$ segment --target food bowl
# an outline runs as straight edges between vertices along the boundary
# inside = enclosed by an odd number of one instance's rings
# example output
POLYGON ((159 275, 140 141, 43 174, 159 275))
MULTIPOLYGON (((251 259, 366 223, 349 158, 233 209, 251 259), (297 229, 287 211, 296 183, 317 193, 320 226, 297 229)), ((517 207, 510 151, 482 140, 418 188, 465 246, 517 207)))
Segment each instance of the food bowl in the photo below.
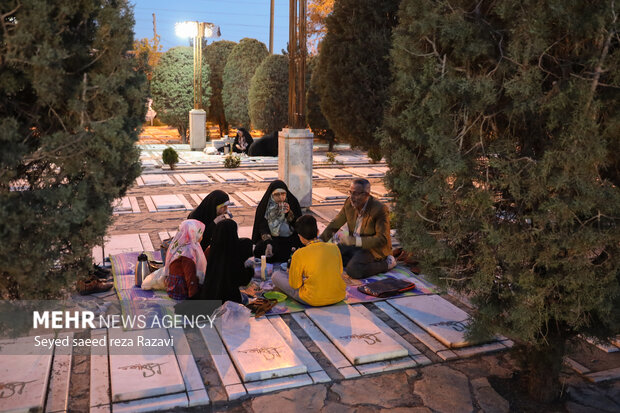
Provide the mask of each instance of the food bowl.
POLYGON ((276 291, 268 291, 263 294, 264 298, 271 299, 276 299, 278 303, 282 302, 287 299, 287 295, 283 293, 276 291))

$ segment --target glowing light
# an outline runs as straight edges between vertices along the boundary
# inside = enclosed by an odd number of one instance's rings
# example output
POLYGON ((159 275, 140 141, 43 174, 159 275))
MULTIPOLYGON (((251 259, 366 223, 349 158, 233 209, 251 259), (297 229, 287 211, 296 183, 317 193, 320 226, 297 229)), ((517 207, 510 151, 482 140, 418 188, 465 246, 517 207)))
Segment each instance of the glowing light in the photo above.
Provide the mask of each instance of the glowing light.
POLYGON ((177 36, 184 38, 193 38, 197 36, 198 27, 198 23, 194 21, 187 21, 185 22, 180 22, 175 24, 175 32, 177 36))

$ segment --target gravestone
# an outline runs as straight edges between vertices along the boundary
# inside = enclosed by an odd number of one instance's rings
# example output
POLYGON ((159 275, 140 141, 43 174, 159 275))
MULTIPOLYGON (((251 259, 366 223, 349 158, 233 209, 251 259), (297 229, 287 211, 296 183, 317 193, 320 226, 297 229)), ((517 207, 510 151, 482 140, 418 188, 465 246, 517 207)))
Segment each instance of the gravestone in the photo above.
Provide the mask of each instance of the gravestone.
POLYGON ((113 205, 113 211, 116 212, 127 212, 132 211, 132 206, 130 202, 128 197, 123 197, 121 198, 116 200, 113 205))
POLYGON ((149 186, 150 185, 173 185, 173 183, 167 175, 161 174, 148 174, 144 175, 140 175, 145 185, 149 186))
MULTIPOLYGON (((27 411, 43 411, 45 399, 52 363, 53 349, 34 348, 34 337, 26 337, 15 340, 7 340, 0 343, 0 412, 27 411)), ((44 336, 49 339, 53 336, 44 336)))
POLYGON ((175 195, 152 195, 151 197, 157 209, 159 210, 184 208, 185 206, 181 200, 175 195))
MULTIPOLYGON (((159 396, 184 391, 185 385, 172 346, 162 346, 141 351, 131 351, 110 346, 110 371, 112 402, 126 401, 149 397, 159 396)), ((125 331, 119 328, 108 329, 110 339, 132 339, 135 345, 139 335, 149 340, 155 339, 170 340, 168 332, 164 329, 133 330, 125 331)))
POLYGON ((314 188, 313 193, 316 197, 324 201, 346 200, 349 196, 336 190, 331 188, 325 187, 321 188, 314 188))
POLYGON ((213 183, 211 182, 213 182, 206 174, 202 173, 183 173, 178 175, 188 184, 213 183))
POLYGON ((277 171, 271 170, 266 170, 264 171, 253 171, 253 174, 259 177, 261 179, 259 180, 268 181, 278 180, 278 175, 277 171))
POLYGON ((337 305, 328 307, 307 309, 306 313, 345 356, 353 365, 404 357, 408 355, 408 351, 388 335, 371 320, 367 319, 348 305, 337 305))
POLYGON ((265 193, 265 191, 243 191, 242 193, 252 200, 256 204, 260 203, 261 200, 265 193))
POLYGON ((244 182, 249 180, 249 178, 245 175, 239 172, 220 172, 216 173, 213 173, 214 176, 219 177, 221 182, 244 182))
POLYGON ((455 348, 467 346, 475 344, 465 339, 466 330, 469 324, 470 316, 464 311, 437 295, 421 295, 404 297, 388 300, 388 303, 401 312, 449 348, 455 348))
POLYGON ((352 178, 353 174, 347 171, 335 168, 328 168, 324 169, 318 169, 314 171, 319 174, 328 178, 352 178))
POLYGON ((343 168, 343 170, 352 173, 352 174, 364 177, 382 177, 386 174, 373 168, 363 167, 358 167, 356 168, 343 168))
POLYGON ((219 328, 222 339, 243 381, 246 382, 305 373, 308 369, 295 354, 267 319, 263 317, 258 319, 249 317, 247 322, 231 324, 224 322, 219 328))

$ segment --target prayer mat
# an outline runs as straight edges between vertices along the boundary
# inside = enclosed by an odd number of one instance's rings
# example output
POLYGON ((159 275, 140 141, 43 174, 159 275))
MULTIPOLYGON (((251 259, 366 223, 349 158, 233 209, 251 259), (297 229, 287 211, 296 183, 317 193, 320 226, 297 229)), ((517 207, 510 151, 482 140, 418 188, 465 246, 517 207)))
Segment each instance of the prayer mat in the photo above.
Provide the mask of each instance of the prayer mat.
MULTIPOLYGON (((135 287, 135 268, 139 252, 130 252, 111 256, 112 270, 114 281, 114 286, 121 305, 123 316, 131 316, 144 315, 146 318, 146 324, 150 325, 154 317, 160 318, 165 315, 174 315, 174 306, 178 301, 170 298, 166 291, 158 290, 143 290, 139 287, 135 287)), ((160 251, 151 252, 147 251, 146 253, 150 260, 160 260, 161 256, 160 251)))

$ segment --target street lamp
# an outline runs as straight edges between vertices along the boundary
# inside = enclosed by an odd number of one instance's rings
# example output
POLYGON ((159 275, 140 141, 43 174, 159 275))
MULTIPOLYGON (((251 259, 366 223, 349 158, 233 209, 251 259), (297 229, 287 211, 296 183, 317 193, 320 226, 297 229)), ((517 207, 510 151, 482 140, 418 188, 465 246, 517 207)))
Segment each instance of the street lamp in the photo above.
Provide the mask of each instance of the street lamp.
POLYGON ((220 36, 220 31, 219 27, 212 23, 191 21, 180 22, 175 24, 175 33, 180 37, 194 39, 193 59, 194 67, 193 77, 194 107, 190 112, 190 146, 192 150, 203 150, 206 145, 206 113, 203 109, 202 100, 202 46, 203 38, 215 38, 220 36))

